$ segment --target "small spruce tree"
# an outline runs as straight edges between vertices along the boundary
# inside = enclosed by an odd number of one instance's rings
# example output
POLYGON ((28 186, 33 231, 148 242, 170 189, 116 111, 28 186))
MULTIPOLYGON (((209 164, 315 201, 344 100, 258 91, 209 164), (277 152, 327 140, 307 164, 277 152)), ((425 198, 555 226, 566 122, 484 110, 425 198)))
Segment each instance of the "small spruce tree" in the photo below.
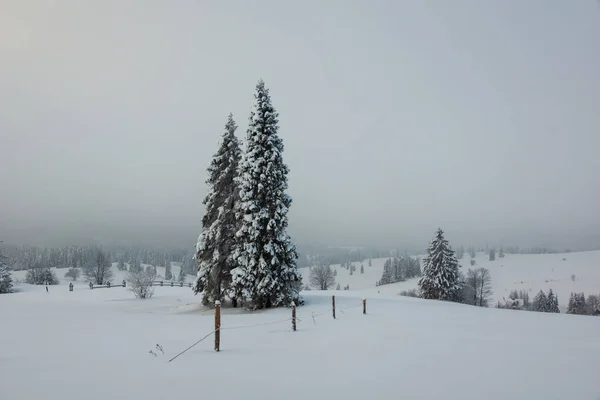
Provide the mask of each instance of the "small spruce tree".
POLYGON ((167 262, 165 270, 165 280, 172 280, 173 278, 171 266, 171 263, 169 262, 167 262))
POLYGON ((6 263, 6 259, 4 255, 0 252, 0 294, 5 293, 12 293, 12 289, 13 285, 12 280, 10 269, 6 263))

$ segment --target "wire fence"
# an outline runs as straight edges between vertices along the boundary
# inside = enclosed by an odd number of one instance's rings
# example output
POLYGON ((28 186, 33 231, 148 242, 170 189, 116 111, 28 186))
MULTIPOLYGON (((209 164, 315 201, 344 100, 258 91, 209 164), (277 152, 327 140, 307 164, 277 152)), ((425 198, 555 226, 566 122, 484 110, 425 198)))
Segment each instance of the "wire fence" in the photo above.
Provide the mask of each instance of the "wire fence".
POLYGON ((313 311, 309 314, 304 314, 299 317, 296 313, 296 306, 292 304, 292 317, 278 320, 253 324, 248 325, 224 326, 221 323, 221 311, 220 302, 216 302, 215 313, 215 330, 208 333, 199 340, 194 343, 187 348, 177 354, 168 361, 171 362, 214 334, 215 336, 215 344, 214 349, 216 352, 220 351, 220 331, 247 329, 267 326, 286 323, 291 324, 290 331, 296 331, 296 322, 312 319, 313 325, 317 325, 317 318, 330 314, 333 320, 337 319, 336 310, 345 315, 347 311, 362 308, 362 314, 366 314, 366 299, 362 298, 362 304, 348 307, 339 307, 335 305, 335 296, 332 296, 332 306, 317 312, 313 311))

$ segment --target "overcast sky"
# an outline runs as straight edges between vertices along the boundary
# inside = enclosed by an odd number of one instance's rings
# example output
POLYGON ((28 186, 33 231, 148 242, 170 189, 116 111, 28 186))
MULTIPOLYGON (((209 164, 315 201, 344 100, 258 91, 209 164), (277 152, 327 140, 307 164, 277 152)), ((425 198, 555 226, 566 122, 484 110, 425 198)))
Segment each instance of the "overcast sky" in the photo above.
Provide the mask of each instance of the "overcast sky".
POLYGON ((570 246, 599 237, 600 223, 600 6, 595 0, 322 1, 241 0, 237 1, 65 0, 0 0, 0 240, 42 244, 94 240, 193 246, 200 231, 206 172, 229 112, 233 112, 243 139, 257 80, 264 79, 280 116, 280 133, 285 145, 284 159, 290 168, 290 232, 297 242, 318 241, 336 245, 375 245, 425 248, 439 225, 454 244, 552 244, 570 246))

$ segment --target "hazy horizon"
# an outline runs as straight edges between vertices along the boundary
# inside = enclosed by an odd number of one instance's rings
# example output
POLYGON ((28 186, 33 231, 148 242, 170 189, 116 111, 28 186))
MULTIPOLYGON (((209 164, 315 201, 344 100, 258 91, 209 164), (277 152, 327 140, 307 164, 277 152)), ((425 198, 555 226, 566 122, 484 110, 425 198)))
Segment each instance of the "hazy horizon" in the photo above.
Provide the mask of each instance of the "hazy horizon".
POLYGON ((97 2, 4 0, 0 6, 0 213, 0 239, 8 243, 50 245, 94 242, 192 247, 200 233, 206 172, 230 111, 234 114, 239 139, 244 139, 255 83, 264 78, 278 112, 293 203, 290 210, 290 234, 297 243, 317 242, 332 245, 425 248, 439 225, 453 244, 600 248, 600 111, 600 8, 597 1, 567 2, 557 0, 505 1, 340 1, 290 3, 271 0, 252 2, 116 0, 97 2))

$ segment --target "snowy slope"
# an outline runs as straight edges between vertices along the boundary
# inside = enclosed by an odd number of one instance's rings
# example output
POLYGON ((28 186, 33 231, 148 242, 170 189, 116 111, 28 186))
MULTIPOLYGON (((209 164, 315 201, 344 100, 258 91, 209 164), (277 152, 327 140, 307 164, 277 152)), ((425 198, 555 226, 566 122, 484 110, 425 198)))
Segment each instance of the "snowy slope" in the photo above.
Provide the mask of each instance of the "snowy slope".
POLYGON ((213 352, 211 336, 171 363, 167 360, 213 330, 212 312, 198 307, 199 298, 186 289, 158 288, 154 299, 144 301, 136 300, 123 288, 66 291, 54 286, 49 294, 41 287, 33 287, 28 291, 0 297, 0 320, 2 324, 0 347, 0 386, 3 399, 51 399, 72 400, 205 398, 250 399, 457 399, 596 399, 600 397, 597 362, 600 358, 599 319, 591 317, 488 309, 396 296, 368 297, 368 314, 362 316, 360 302, 365 292, 306 292, 307 305, 298 308, 298 332, 290 332, 290 309, 244 313, 224 311, 220 353, 213 352), (331 293, 337 294, 338 318, 334 321, 329 315, 331 293), (155 357, 148 352, 155 349, 159 343, 166 352, 155 357))
MULTIPOLYGON (((503 258, 498 258, 494 261, 490 261, 487 253, 477 253, 474 267, 470 266, 470 258, 468 254, 460 261, 462 266, 461 271, 466 272, 469 268, 477 268, 484 267, 491 271, 494 294, 492 304, 506 296, 514 289, 529 291, 531 298, 540 290, 547 290, 551 288, 558 296, 561 307, 565 308, 571 292, 600 293, 600 251, 583 252, 556 254, 513 255, 508 254, 503 258), (575 281, 570 280, 572 273, 576 275, 575 281)), ((354 263, 358 269, 350 276, 348 270, 337 265, 331 265, 337 272, 336 281, 343 287, 349 283, 351 290, 360 290, 365 291, 372 295, 397 295, 400 291, 418 287, 418 279, 413 279, 403 282, 376 287, 375 283, 381 278, 385 259, 372 259, 372 267, 368 267, 368 259, 363 263, 365 270, 365 274, 360 274, 360 263, 354 263)), ((305 283, 308 283, 309 272, 308 268, 301 269, 305 283)))

